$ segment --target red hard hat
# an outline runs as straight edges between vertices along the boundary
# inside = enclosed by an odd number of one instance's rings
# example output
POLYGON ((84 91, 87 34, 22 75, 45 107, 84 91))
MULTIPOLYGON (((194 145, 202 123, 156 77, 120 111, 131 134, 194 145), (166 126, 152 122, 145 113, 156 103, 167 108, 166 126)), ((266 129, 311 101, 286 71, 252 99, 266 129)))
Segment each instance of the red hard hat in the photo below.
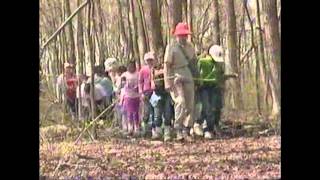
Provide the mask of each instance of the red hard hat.
POLYGON ((189 28, 187 24, 188 23, 183 23, 181 22, 177 24, 175 29, 174 34, 174 35, 178 36, 176 35, 188 35, 192 33, 189 31, 189 28))

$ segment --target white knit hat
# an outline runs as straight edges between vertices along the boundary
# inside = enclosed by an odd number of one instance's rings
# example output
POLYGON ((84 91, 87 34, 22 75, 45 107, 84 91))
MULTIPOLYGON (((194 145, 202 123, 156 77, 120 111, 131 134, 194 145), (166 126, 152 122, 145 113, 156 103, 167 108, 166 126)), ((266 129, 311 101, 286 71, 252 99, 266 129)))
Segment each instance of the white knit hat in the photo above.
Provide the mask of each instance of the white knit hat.
POLYGON ((71 67, 72 69, 73 65, 73 64, 66 62, 65 61, 64 66, 65 69, 71 67))
POLYGON ((147 64, 147 60, 149 59, 151 59, 155 60, 155 57, 154 52, 150 51, 152 52, 147 52, 144 56, 144 60, 147 64))
POLYGON ((214 45, 210 47, 209 52, 209 53, 216 62, 224 62, 223 55, 223 50, 221 46, 217 45, 214 45))
POLYGON ((116 58, 110 57, 112 58, 107 58, 104 63, 105 67, 106 72, 107 71, 111 71, 110 70, 118 67, 118 63, 116 58))

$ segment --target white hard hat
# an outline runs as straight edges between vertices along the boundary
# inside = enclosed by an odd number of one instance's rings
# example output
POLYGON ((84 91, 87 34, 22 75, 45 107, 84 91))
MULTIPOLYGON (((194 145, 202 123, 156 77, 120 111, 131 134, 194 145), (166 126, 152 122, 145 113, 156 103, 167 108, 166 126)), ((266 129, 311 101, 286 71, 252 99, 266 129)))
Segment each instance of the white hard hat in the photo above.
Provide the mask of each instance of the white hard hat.
POLYGON ((217 45, 214 45, 210 47, 209 52, 209 53, 216 62, 224 62, 223 55, 223 50, 221 46, 217 45))

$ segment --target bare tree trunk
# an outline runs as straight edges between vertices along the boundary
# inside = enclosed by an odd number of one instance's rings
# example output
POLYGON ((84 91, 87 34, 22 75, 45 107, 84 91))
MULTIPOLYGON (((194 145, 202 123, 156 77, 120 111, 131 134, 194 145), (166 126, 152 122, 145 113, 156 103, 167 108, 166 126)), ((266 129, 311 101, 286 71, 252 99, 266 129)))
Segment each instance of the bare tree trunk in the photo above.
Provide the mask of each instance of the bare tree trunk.
MULTIPOLYGON (((121 38, 121 32, 117 31, 116 33, 117 39, 117 45, 116 47, 117 57, 120 57, 121 62, 123 60, 123 56, 124 56, 123 52, 121 48, 122 47, 121 38)), ((119 27, 121 26, 120 19, 118 19, 117 26, 118 24, 118 29, 122 29, 119 27)))
POLYGON ((170 16, 169 21, 171 32, 173 32, 176 26, 179 22, 182 22, 182 4, 180 0, 170 0, 169 3, 169 12, 170 16))
MULTIPOLYGON (((95 90, 94 81, 94 64, 95 66, 94 57, 94 49, 93 51, 94 45, 92 41, 92 38, 94 38, 93 33, 93 24, 91 24, 92 19, 93 21, 94 13, 94 4, 92 0, 90 0, 88 7, 88 25, 87 34, 89 50, 90 66, 91 72, 90 79, 91 77, 90 90, 91 109, 91 117, 92 121, 94 118, 95 120, 96 114, 95 98, 94 100, 95 95, 94 92, 95 94, 94 88, 95 90)), ((97 137, 95 125, 93 125, 93 131, 95 138, 97 137)))
POLYGON ((139 69, 141 66, 139 58, 139 52, 138 43, 137 26, 136 22, 135 9, 133 1, 135 0, 130 0, 130 8, 131 14, 130 18, 133 26, 132 30, 133 44, 134 54, 134 58, 139 69))
MULTIPOLYGON (((193 15, 193 7, 192 0, 187 0, 187 10, 188 14, 187 12, 188 15, 187 20, 189 27, 190 30, 193 34, 193 17, 192 19, 193 15)), ((192 42, 193 42, 193 40, 192 36, 189 36, 189 41, 192 42)))
MULTIPOLYGON (((238 48, 237 46, 238 50, 237 57, 239 64, 240 65, 240 60, 241 50, 243 49, 242 45, 243 47, 242 40, 241 42, 245 29, 245 10, 244 6, 241 6, 242 14, 240 16, 240 21, 239 28, 240 30, 238 34, 239 34, 238 43, 237 42, 238 48)), ((246 77, 245 68, 242 69, 241 67, 242 66, 238 66, 239 70, 239 74, 238 75, 240 83, 240 92, 244 97, 245 93, 243 91, 245 84, 246 77)), ((243 103, 245 103, 245 98, 243 98, 243 103)), ((245 106, 243 107, 249 107, 244 104, 245 106)))
MULTIPOLYGON (((68 49, 68 51, 70 54, 70 59, 67 60, 71 61, 69 62, 75 64, 76 60, 75 49, 75 43, 73 33, 74 35, 72 27, 72 23, 70 20, 68 27, 68 33, 70 41, 70 49, 68 49)), ((70 4, 69 0, 64 0, 65 3, 66 17, 69 17, 71 13, 70 6, 70 4)))
POLYGON ((90 78, 91 78, 90 89, 91 109, 91 110, 92 117, 90 118, 94 119, 96 115, 95 114, 95 109, 94 92, 94 60, 93 55, 94 57, 93 51, 92 32, 93 27, 91 23, 91 19, 93 12, 92 13, 93 7, 93 3, 94 2, 90 1, 88 7, 88 18, 87 16, 88 25, 87 34, 88 46, 89 52, 88 50, 89 56, 91 69, 91 73, 90 78))
POLYGON ((183 22, 187 22, 188 24, 188 13, 187 8, 188 10, 187 1, 188 0, 181 0, 182 2, 182 20, 183 22))
POLYGON ((270 86, 272 94, 273 100, 271 116, 273 117, 277 117, 280 113, 280 59, 280 55, 281 51, 280 46, 280 41, 278 24, 277 13, 276 0, 271 0, 267 1, 262 1, 262 6, 265 13, 266 25, 265 23, 266 42, 270 56, 271 59, 268 62, 270 70, 270 78, 271 76, 270 86))
POLYGON ((128 56, 129 52, 128 39, 126 35, 123 21, 122 12, 122 6, 120 0, 117 0, 118 10, 118 16, 121 18, 119 19, 120 27, 121 37, 124 43, 125 43, 126 49, 126 53, 128 56))
POLYGON ((220 45, 220 26, 219 11, 219 7, 218 0, 213 0, 213 9, 214 13, 213 22, 214 29, 213 27, 214 32, 213 35, 214 33, 213 40, 214 44, 220 45))
POLYGON ((167 0, 164 0, 164 12, 166 12, 165 15, 166 16, 165 21, 166 24, 169 24, 169 27, 166 29, 165 34, 164 47, 166 47, 168 43, 169 43, 172 36, 171 35, 173 34, 171 34, 174 29, 173 30, 170 24, 170 17, 169 19, 170 13, 170 8, 167 2, 167 0))
MULTIPOLYGON (((82 17, 82 13, 80 12, 78 13, 77 24, 77 44, 78 64, 77 62, 79 69, 79 73, 82 74, 83 72, 84 55, 84 47, 83 32, 82 17)), ((80 3, 80 0, 77 0, 77 4, 79 7, 80 3)))
POLYGON ((251 33, 251 44, 254 49, 253 48, 254 52, 256 61, 256 74, 255 78, 256 82, 257 102, 257 106, 258 112, 261 116, 262 112, 261 107, 262 97, 260 93, 261 93, 260 80, 259 82, 260 74, 259 68, 260 66, 260 60, 258 54, 258 50, 255 42, 254 31, 253 23, 251 18, 249 12, 247 5, 247 0, 244 1, 244 5, 247 15, 248 19, 250 23, 251 33))
MULTIPOLYGON (((208 30, 210 26, 211 21, 208 20, 208 12, 211 5, 212 1, 209 1, 205 8, 205 9, 203 13, 200 17, 199 19, 200 23, 200 27, 197 26, 197 42, 196 40, 198 47, 197 49, 201 52, 203 52, 203 39, 204 35, 208 30)), ((199 11, 202 12, 202 10, 199 11)))
POLYGON ((150 48, 149 39, 147 25, 146 23, 145 12, 141 1, 143 0, 138 0, 138 4, 139 8, 142 21, 143 24, 143 28, 145 36, 146 50, 149 51, 150 51, 150 48))
MULTIPOLYGON (((228 58, 227 58, 231 66, 231 71, 237 73, 239 73, 239 65, 237 60, 237 56, 236 27, 236 20, 234 8, 234 1, 232 0, 225 0, 226 11, 227 15, 227 34, 228 58)), ((234 102, 235 108, 239 109, 243 108, 243 103, 241 95, 243 95, 239 92, 241 92, 240 88, 241 88, 239 80, 231 79, 230 82, 230 87, 232 91, 233 95, 234 102)))
MULTIPOLYGON (((130 44, 128 44, 130 51, 132 57, 134 57, 135 52, 134 54, 133 39, 133 34, 130 21, 130 5, 129 0, 127 0, 127 5, 128 5, 126 10, 127 14, 128 31, 128 43, 130 44)), ((128 60, 130 56, 129 55, 128 53, 128 60)))
POLYGON ((97 12, 95 14, 99 17, 93 19, 98 22, 98 26, 96 31, 95 31, 98 38, 97 37, 97 41, 99 52, 99 64, 103 64, 105 59, 105 55, 104 51, 105 47, 105 42, 103 38, 103 24, 105 24, 102 12, 101 4, 100 0, 96 0, 97 8, 97 12))
POLYGON ((265 89, 265 96, 264 94, 266 101, 266 107, 268 108, 269 105, 267 100, 268 90, 268 75, 269 73, 266 68, 267 68, 266 61, 265 62, 264 47, 263 33, 262 29, 260 15, 260 9, 259 0, 256 0, 256 15, 258 26, 259 45, 259 56, 261 60, 261 62, 259 68, 259 72, 261 76, 261 80, 263 85, 263 89, 265 89))
POLYGON ((144 27, 142 13, 139 7, 139 1, 141 0, 134 0, 135 3, 133 3, 134 5, 134 9, 135 15, 137 19, 138 38, 138 43, 140 59, 140 64, 142 64, 144 63, 143 59, 144 55, 147 51, 146 39, 144 27))
POLYGON ((163 45, 163 42, 161 30, 161 24, 158 6, 157 1, 153 0, 149 1, 146 1, 148 4, 150 10, 149 13, 151 14, 149 14, 151 22, 150 21, 152 33, 151 39, 153 46, 158 58, 162 63, 163 59, 164 51, 163 45))
MULTIPOLYGON (((68 51, 67 52, 68 46, 67 36, 66 33, 68 32, 67 29, 63 29, 61 34, 63 42, 62 44, 63 46, 62 45, 63 58, 63 62, 69 62, 70 60, 70 55, 68 51)), ((65 6, 63 1, 60 1, 61 6, 62 8, 60 9, 61 13, 61 22, 63 22, 66 18, 66 10, 64 6, 65 6)))
POLYGON ((59 36, 58 34, 59 42, 59 55, 58 62, 59 60, 58 69, 58 73, 61 74, 62 72, 62 66, 64 62, 64 61, 63 55, 64 57, 63 49, 63 43, 62 34, 60 34, 59 36))

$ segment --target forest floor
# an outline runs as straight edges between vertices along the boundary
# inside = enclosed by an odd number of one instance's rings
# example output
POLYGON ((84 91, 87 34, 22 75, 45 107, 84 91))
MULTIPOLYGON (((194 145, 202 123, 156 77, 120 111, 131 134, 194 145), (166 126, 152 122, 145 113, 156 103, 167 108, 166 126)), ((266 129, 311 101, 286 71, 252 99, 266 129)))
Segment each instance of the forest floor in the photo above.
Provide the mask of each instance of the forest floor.
POLYGON ((40 147, 40 166, 41 175, 55 179, 60 179, 80 177, 94 177, 94 179, 102 177, 121 177, 128 180, 130 176, 139 179, 188 179, 230 179, 280 179, 280 136, 270 136, 268 137, 243 137, 228 139, 220 139, 208 141, 198 140, 193 143, 182 143, 176 142, 164 143, 161 141, 154 141, 142 139, 112 139, 109 141, 101 141, 93 143, 87 142, 83 142, 75 146, 69 142, 52 143, 42 144, 40 147))
MULTIPOLYGON (((79 179, 91 177, 93 179, 208 179, 280 179, 281 153, 280 145, 281 138, 280 133, 264 121, 255 120, 256 118, 247 119, 254 114, 239 115, 234 113, 224 114, 223 121, 224 127, 221 134, 212 140, 206 140, 198 138, 193 143, 179 142, 171 141, 173 142, 154 141, 149 138, 129 138, 120 136, 117 128, 100 128, 98 132, 99 136, 98 141, 92 141, 84 138, 79 141, 77 145, 74 145, 74 141, 79 132, 71 138, 56 138, 40 139, 40 176, 49 179, 79 179)), ((50 120, 50 114, 46 117, 50 120)), ((41 126, 40 131, 45 127, 41 126)))

